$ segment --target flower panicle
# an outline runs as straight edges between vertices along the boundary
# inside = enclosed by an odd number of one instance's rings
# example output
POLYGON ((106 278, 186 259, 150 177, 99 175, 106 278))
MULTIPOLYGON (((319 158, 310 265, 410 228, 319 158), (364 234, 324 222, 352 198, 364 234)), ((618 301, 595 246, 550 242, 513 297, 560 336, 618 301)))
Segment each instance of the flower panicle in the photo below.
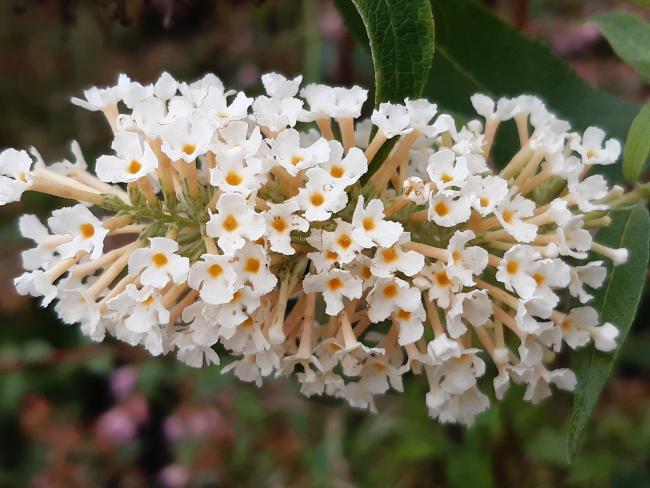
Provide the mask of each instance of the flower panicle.
POLYGON ((565 348, 594 347, 602 351, 614 350, 619 330, 610 323, 600 324, 596 310, 588 305, 592 291, 605 283, 607 259, 617 265, 627 261, 626 249, 611 249, 594 241, 594 229, 609 224, 608 209, 642 195, 623 194, 621 187, 611 187, 592 167, 616 163, 621 145, 593 126, 578 134, 531 95, 493 100, 479 93, 470 98, 478 117, 461 126, 427 100, 405 100, 403 104, 383 103, 367 119, 361 116, 367 90, 308 84, 273 73, 261 77, 266 94, 253 98, 225 87, 214 74, 186 84, 164 73, 154 84, 142 85, 121 74, 115 87, 86 89, 84 99, 72 98, 74 105, 103 113, 114 135, 110 153, 99 157, 91 174, 77 142, 72 143, 73 160, 46 165, 36 150, 7 149, 0 153, 0 205, 19 200, 24 191, 39 192, 78 202, 54 211, 45 225, 32 214, 20 217, 20 231, 36 245, 21 254, 25 272, 14 280, 18 293, 40 297, 43 307, 53 302, 59 318, 97 342, 109 335, 156 355, 173 354, 191 367, 218 365, 223 354, 231 360, 221 371, 233 370, 240 379, 260 385, 266 377, 296 375, 306 396, 325 394, 345 399, 350 405, 375 411, 375 398, 391 389, 401 391, 404 374, 424 375, 430 388, 425 400, 431 416, 442 422, 471 423, 490 403, 477 384, 492 362, 494 396, 501 400, 511 383, 526 384, 525 399, 535 403, 551 394, 551 386, 572 391, 577 381, 571 370, 551 367, 555 356, 565 348), (516 125, 520 147, 509 161, 496 161, 491 150, 500 125, 511 121, 516 125), (580 306, 562 310, 568 297, 580 306))

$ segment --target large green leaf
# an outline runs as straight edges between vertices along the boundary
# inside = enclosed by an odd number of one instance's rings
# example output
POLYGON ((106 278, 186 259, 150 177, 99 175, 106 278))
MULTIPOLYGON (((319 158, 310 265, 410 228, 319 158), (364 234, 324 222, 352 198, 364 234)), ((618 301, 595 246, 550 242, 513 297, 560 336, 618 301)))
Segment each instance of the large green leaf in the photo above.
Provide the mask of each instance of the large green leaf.
POLYGON ((429 0, 352 0, 362 19, 367 32, 375 70, 375 103, 386 101, 402 102, 405 97, 419 97, 426 83, 432 61, 434 45, 433 20, 429 0))
POLYGON ((642 203, 633 207, 612 212, 612 224, 598 233, 596 237, 598 242, 611 247, 626 247, 629 252, 629 261, 624 265, 610 268, 609 277, 604 287, 596 295, 593 306, 600 312, 601 322, 609 322, 616 325, 620 332, 616 352, 604 353, 589 347, 578 351, 573 355, 574 367, 578 380, 568 439, 570 461, 575 455, 586 426, 603 388, 607 381, 618 353, 635 316, 642 292, 648 260, 650 233, 650 225, 648 211, 642 203))
MULTIPOLYGON (((582 130, 591 125, 602 127, 611 136, 623 141, 639 108, 636 104, 620 100, 608 94, 593 88, 577 75, 565 62, 554 56, 546 46, 535 40, 525 37, 484 7, 471 0, 432 0, 432 8, 436 24, 436 53, 425 94, 432 99, 437 100, 448 109, 471 116, 473 112, 468 96, 478 91, 494 96, 513 95, 528 93, 540 96, 555 113, 569 121, 576 130, 582 130)), ((619 180, 622 175, 619 165, 612 165, 604 169, 619 180)))
POLYGON ((623 168, 625 179, 630 182, 635 182, 640 178, 646 163, 650 155, 650 102, 645 104, 633 122, 628 134, 624 149, 623 168))
POLYGON ((592 19, 598 24, 602 32, 618 56, 633 66, 646 81, 650 82, 650 23, 632 13, 621 11, 612 11, 597 16, 592 19))
MULTIPOLYGON (((576 74, 566 63, 555 56, 542 43, 524 36, 481 5, 471 0, 430 0, 435 21, 435 41, 436 49, 427 83, 423 94, 446 110, 467 117, 475 116, 469 97, 478 91, 493 96, 511 96, 528 93, 540 96, 555 113, 571 122, 575 129, 581 131, 591 125, 602 127, 611 136, 623 141, 639 108, 637 104, 624 101, 593 88, 576 74)), ((360 28, 361 22, 347 0, 337 0, 337 4, 348 27, 359 42, 364 45, 365 34, 360 28)), ((616 181, 622 180, 621 165, 611 165, 600 168, 616 181)), ((496 160, 512 156, 512 143, 496 147, 496 160)))

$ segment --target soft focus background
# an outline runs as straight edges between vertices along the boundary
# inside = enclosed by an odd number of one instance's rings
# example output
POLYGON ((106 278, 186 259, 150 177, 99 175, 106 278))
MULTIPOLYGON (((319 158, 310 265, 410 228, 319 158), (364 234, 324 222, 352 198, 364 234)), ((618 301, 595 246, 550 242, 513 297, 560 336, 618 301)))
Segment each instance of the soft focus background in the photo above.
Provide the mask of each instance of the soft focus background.
MULTIPOLYGON (((288 381, 269 381, 261 391, 213 368, 193 370, 170 359, 151 359, 144 351, 113 343, 91 344, 75 329, 59 324, 51 311, 39 309, 35 301, 15 295, 11 281, 20 271, 18 252, 26 245, 16 231, 16 217, 26 211, 44 216, 56 201, 27 194, 23 201, 0 209, 0 487, 88 487, 335 486, 473 487, 528 486, 650 486, 650 305, 647 296, 594 418, 582 450, 572 465, 566 465, 566 430, 573 398, 564 392, 536 407, 521 402, 522 390, 513 388, 505 401, 481 415, 473 429, 438 425, 428 418, 424 403, 425 383, 406 380, 406 394, 379 400, 379 415, 355 411, 336 401, 303 400, 288 381)), ((68 156, 69 140, 78 139, 89 161, 108 150, 109 132, 102 117, 70 105, 68 99, 89 85, 112 84, 121 71, 142 82, 153 81, 162 70, 189 81, 211 70, 228 85, 257 93, 259 75, 268 71, 305 75, 306 81, 372 86, 372 65, 367 55, 351 40, 331 0, 85 0, 1 0, 0 5, 0 147, 37 147, 49 162, 68 156)), ((618 60, 595 26, 587 21, 592 14, 619 7, 649 17, 648 3, 568 0, 484 1, 508 22, 545 42, 592 84, 626 99, 647 100, 650 89, 632 69, 618 60)))

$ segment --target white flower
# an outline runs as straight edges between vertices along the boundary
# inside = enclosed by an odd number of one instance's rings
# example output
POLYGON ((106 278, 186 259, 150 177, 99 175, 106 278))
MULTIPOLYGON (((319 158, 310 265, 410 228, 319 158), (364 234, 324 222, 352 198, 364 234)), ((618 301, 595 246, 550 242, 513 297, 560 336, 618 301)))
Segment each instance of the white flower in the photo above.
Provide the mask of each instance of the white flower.
POLYGON ((23 295, 29 295, 33 297, 42 297, 41 306, 46 308, 58 295, 58 288, 52 283, 52 279, 47 272, 37 269, 37 270, 26 272, 12 280, 18 294, 23 295))
POLYGON ((328 141, 330 150, 328 159, 320 163, 320 167, 326 170, 337 184, 346 187, 355 183, 367 170, 367 160, 364 154, 359 148, 355 147, 350 148, 345 157, 342 157, 344 152, 343 147, 338 141, 328 141))
POLYGON ((301 209, 296 200, 290 200, 286 202, 278 204, 269 204, 269 210, 263 214, 266 221, 266 230, 270 245, 272 251, 281 253, 287 255, 291 255, 295 254, 295 250, 291 245, 291 232, 295 230, 302 232, 306 232, 309 228, 309 223, 306 219, 294 214, 301 209))
POLYGON ((428 216, 430 220, 443 227, 452 227, 468 220, 471 214, 471 210, 469 198, 465 196, 458 196, 457 192, 446 190, 435 193, 431 193, 429 200, 428 216))
POLYGON ((283 98, 294 97, 298 92, 299 86, 302 81, 302 74, 290 80, 280 74, 274 73, 268 73, 261 76, 261 79, 268 96, 278 98, 283 98))
POLYGON ((233 193, 221 194, 216 206, 216 213, 210 213, 210 218, 206 226, 207 235, 216 239, 219 246, 225 254, 232 254, 243 247, 247 239, 253 241, 258 239, 266 232, 264 217, 256 213, 241 195, 233 193))
POLYGON ((335 106, 334 99, 334 89, 330 86, 319 84, 309 84, 300 90, 300 96, 306 100, 310 110, 303 113, 302 120, 306 122, 310 122, 320 118, 334 117, 335 106))
POLYGON ((467 293, 458 293, 453 296, 451 306, 446 315, 447 319, 447 329, 451 337, 455 338, 459 337, 467 331, 463 319, 475 327, 483 326, 489 319, 492 313, 492 303, 485 290, 473 290, 467 293))
POLYGON ((516 195, 512 200, 507 199, 497 206, 495 210, 495 215, 505 230, 519 242, 528 243, 535 239, 537 235, 537 225, 523 221, 524 218, 530 217, 534 214, 535 204, 532 200, 527 199, 520 195, 516 195))
POLYGON ((414 312, 421 304, 420 291, 416 288, 410 287, 408 283, 398 278, 382 278, 377 280, 374 286, 368 295, 367 300, 369 304, 368 317, 372 323, 380 322, 386 319, 395 311, 399 309, 409 312, 414 312))
POLYGON ((303 284, 304 293, 322 293, 324 299, 326 304, 326 313, 331 316, 338 314, 343 308, 343 297, 350 299, 360 298, 362 291, 362 281, 354 276, 348 271, 334 269, 328 272, 315 275, 309 275, 305 277, 303 284))
POLYGON ((616 338, 619 334, 618 329, 610 323, 606 323, 599 327, 598 314, 596 310, 591 307, 577 307, 572 310, 559 325, 566 343, 573 349, 585 346, 592 338, 597 349, 605 352, 609 352, 616 348, 616 338))
POLYGON ((108 233, 107 229, 103 227, 101 221, 94 216, 87 207, 81 204, 78 204, 73 207, 67 207, 58 209, 53 211, 52 215, 48 220, 48 225, 53 233, 61 235, 71 235, 73 240, 59 244, 56 248, 62 258, 69 258, 74 256, 79 252, 83 251, 89 253, 92 260, 97 259, 102 255, 104 239, 108 233))
POLYGON ((532 247, 518 244, 509 249, 504 255, 496 274, 496 279, 503 283, 508 291, 516 291, 519 296, 524 299, 528 299, 532 297, 537 287, 535 279, 531 275, 535 269, 535 261, 540 257, 538 252, 532 247))
POLYGON ((588 127, 585 131, 582 137, 582 141, 573 139, 571 143, 571 148, 580 154, 583 164, 594 165, 592 164, 608 165, 616 162, 620 156, 621 146, 617 140, 613 139, 609 139, 603 144, 605 137, 605 133, 602 129, 595 127, 588 127))
MULTIPOLYGON (((21 235, 34 241, 36 247, 26 250, 21 253, 22 263, 25 270, 31 271, 40 268, 47 269, 59 259, 54 256, 54 250, 58 241, 56 238, 52 239, 47 229, 35 215, 24 214, 19 219, 19 228, 21 235)), ((62 238, 68 241, 68 236, 62 238)))
POLYGON ((409 113, 404 105, 385 102, 380 104, 379 109, 374 110, 371 117, 372 122, 387 139, 400 135, 404 135, 410 133, 413 129, 409 127, 410 119, 409 113))
POLYGON ((120 97, 117 87, 102 88, 94 87, 84 90, 84 95, 85 99, 81 99, 73 96, 70 100, 73 104, 90 111, 103 111, 108 107, 116 104, 120 97))
POLYGON ((393 320, 399 325, 398 344, 403 346, 404 345, 413 343, 417 341, 422 337, 424 330, 423 322, 426 318, 426 313, 424 307, 421 302, 420 302, 418 307, 413 311, 407 311, 400 309, 393 314, 393 320))
POLYGON ((569 191, 568 196, 573 198, 581 212, 588 212, 608 209, 607 204, 597 204, 593 202, 606 196, 608 191, 607 183, 602 175, 595 175, 588 177, 581 181, 578 180, 578 174, 570 174, 567 182, 569 191))
POLYGON ((191 119, 187 117, 179 116, 169 123, 161 126, 160 133, 162 142, 161 147, 162 151, 173 161, 179 161, 192 162, 199 156, 205 153, 210 147, 214 133, 214 129, 210 123, 206 118, 201 118, 191 119))
POLYGON ((430 156, 427 167, 427 172, 431 180, 436 186, 437 190, 444 190, 453 187, 462 187, 469 174, 465 158, 461 157, 457 159, 455 153, 449 149, 443 148, 430 156))
POLYGON ((335 219, 336 227, 335 232, 324 232, 320 235, 323 240, 332 243, 328 246, 328 250, 332 250, 338 254, 337 261, 342 264, 350 263, 357 255, 361 248, 360 244, 355 240, 353 232, 353 225, 340 219, 335 219))
POLYGON ((475 238, 475 234, 470 230, 464 231, 456 231, 450 240, 447 249, 447 273, 449 277, 454 278, 461 282, 465 286, 470 286, 474 285, 473 275, 479 275, 486 268, 488 261, 488 252, 483 248, 476 246, 466 247, 467 242, 475 238))
POLYGON ((235 292, 235 284, 237 280, 237 274, 233 265, 231 257, 222 255, 206 254, 202 254, 202 261, 197 261, 193 263, 189 271, 188 280, 188 285, 192 288, 200 291, 200 296, 202 300, 209 304, 216 305, 227 303, 231 301, 235 292))
POLYGON ((429 199, 430 189, 429 185, 424 183, 422 179, 418 177, 412 176, 405 179, 403 185, 403 194, 410 200, 417 205, 425 205, 429 199))
POLYGON ((363 105, 367 98, 368 90, 367 90, 355 85, 350 88, 338 87, 334 87, 333 91, 334 99, 334 106, 332 116, 338 118, 342 118, 349 117, 356 118, 360 117, 362 105, 363 105))
POLYGON ((130 275, 135 276, 139 274, 142 285, 157 288, 163 288, 171 279, 175 284, 179 284, 186 280, 189 269, 189 258, 176 255, 178 248, 178 243, 174 240, 162 237, 149 238, 150 244, 150 248, 135 249, 129 257, 128 262, 128 271, 130 275))
POLYGON ((250 136, 248 135, 249 129, 249 124, 245 121, 232 121, 219 130, 219 136, 225 143, 217 140, 217 153, 220 148, 229 148, 236 147, 241 149, 245 158, 259 155, 261 148, 267 148, 262 142, 262 135, 259 127, 255 126, 250 132, 250 136))
POLYGON ((32 161, 27 152, 23 150, 19 151, 10 147, 0 153, 0 206, 20 200, 24 191, 28 189, 31 182, 30 169, 31 171, 32 161))
POLYGON ((583 228, 584 223, 582 215, 573 218, 563 225, 556 229, 558 240, 556 244, 559 254, 563 256, 570 256, 579 259, 585 259, 592 246, 592 237, 588 230, 583 228))
POLYGON ((191 367, 200 368, 205 364, 206 366, 212 364, 216 365, 220 364, 220 359, 216 352, 210 347, 196 342, 192 334, 184 333, 177 333, 173 342, 177 349, 177 356, 178 360, 191 367))
POLYGON ((441 261, 425 266, 418 276, 413 279, 413 283, 419 288, 427 292, 428 300, 436 302, 439 307, 446 308, 449 306, 452 296, 462 288, 462 284, 455 279, 450 278, 447 273, 447 268, 441 261))
POLYGON ((321 168, 311 168, 306 171, 307 182, 305 186, 301 188, 296 198, 301 208, 304 212, 305 218, 310 221, 320 221, 327 220, 333 212, 337 212, 343 209, 347 203, 348 199, 347 194, 341 186, 335 184, 329 173, 321 168))
POLYGON ((145 99, 153 95, 153 85, 142 86, 139 82, 133 82, 126 74, 120 74, 118 78, 117 90, 119 94, 120 99, 124 102, 127 107, 132 109, 136 103, 145 99))
POLYGON ((428 408, 428 412, 431 417, 436 418, 442 423, 461 423, 468 426, 473 424, 476 416, 480 413, 486 410, 489 406, 489 398, 481 392, 474 386, 458 395, 446 393, 444 390, 438 387, 432 389, 426 396, 426 404, 428 408))
POLYGON ((374 276, 384 278, 388 278, 398 271, 408 276, 413 276, 422 270, 424 263, 424 256, 414 251, 404 251, 402 245, 410 241, 410 235, 407 233, 403 233, 395 244, 386 248, 378 248, 372 261, 371 271, 374 276))
POLYGON ((134 284, 128 284, 125 290, 114 298, 110 299, 107 303, 109 309, 118 313, 124 320, 124 325, 129 331, 140 334, 147 333, 151 328, 165 324, 169 321, 169 312, 162 304, 161 297, 155 289, 146 287, 139 290, 134 284))
POLYGON ((405 101, 405 105, 409 115, 409 126, 428 137, 433 137, 436 135, 436 131, 434 127, 430 125, 431 121, 437 112, 437 105, 432 103, 425 99, 421 99, 411 100, 407 98, 405 101))
POLYGON ((124 131, 117 133, 111 146, 118 156, 105 155, 98 158, 96 165, 97 176, 103 181, 113 183, 124 183, 134 181, 155 171, 158 166, 158 161, 153 151, 147 142, 143 142, 137 133, 124 131))
POLYGON ((330 146, 324 138, 320 138, 308 147, 301 147, 299 133, 293 129, 286 129, 279 133, 275 139, 268 140, 271 147, 271 152, 277 164, 284 168, 291 176, 295 176, 299 172, 315 166, 327 160, 330 154, 330 146))
POLYGON ((221 127, 229 122, 244 119, 248 113, 248 109, 254 100, 248 97, 242 92, 238 92, 233 100, 229 103, 227 98, 227 94, 221 90, 214 88, 209 88, 206 96, 203 100, 199 107, 207 116, 208 120, 216 127, 221 127))
POLYGON ((594 297, 585 291, 584 286, 585 284, 593 288, 600 288, 604 282, 607 272, 602 261, 589 262, 585 265, 572 267, 570 271, 570 275, 571 279, 568 287, 571 295, 578 298, 581 303, 586 303, 594 297))
POLYGON ((500 98, 496 103, 490 98, 482 94, 478 93, 471 96, 470 100, 476 112, 487 120, 497 119, 501 121, 510 119, 516 107, 516 103, 515 100, 504 98, 500 98))
POLYGON ((79 323, 82 333, 95 341, 100 341, 104 339, 105 331, 104 320, 100 315, 99 307, 94 301, 88 300, 79 288, 66 289, 64 286, 59 291, 58 302, 55 307, 58 318, 67 324, 79 323))
POLYGON ((403 232, 403 225, 397 222, 389 221, 384 220, 384 206, 382 201, 378 199, 374 199, 369 201, 367 206, 364 209, 364 196, 360 195, 352 218, 353 232, 354 240, 360 245, 365 248, 370 248, 375 246, 390 247, 399 239, 403 232))
POLYGON ((501 204, 507 196, 509 191, 507 181, 495 175, 490 175, 483 178, 479 176, 470 176, 467 181, 462 191, 462 193, 470 196, 471 204, 472 208, 484 217, 493 212, 496 206, 501 204))
POLYGON ((153 90, 154 95, 158 98, 165 101, 170 99, 176 94, 178 87, 178 83, 170 74, 166 72, 162 72, 160 76, 154 85, 153 90))
POLYGON ((210 168, 210 183, 225 192, 231 192, 238 193, 245 197, 249 195, 254 191, 260 188, 264 182, 263 178, 262 163, 259 159, 253 157, 246 158, 243 148, 237 147, 217 149, 217 155, 218 165, 214 168, 210 168))
POLYGON ((244 245, 235 255, 237 259, 236 265, 237 277, 237 284, 240 288, 243 284, 250 283, 254 292, 261 295, 270 292, 274 288, 277 283, 277 278, 269 269, 268 254, 263 246, 250 242, 244 245))
POLYGON ((427 344, 427 354, 434 365, 438 365, 443 363, 454 357, 456 358, 460 358, 464 347, 456 340, 451 339, 445 334, 441 334, 427 344))

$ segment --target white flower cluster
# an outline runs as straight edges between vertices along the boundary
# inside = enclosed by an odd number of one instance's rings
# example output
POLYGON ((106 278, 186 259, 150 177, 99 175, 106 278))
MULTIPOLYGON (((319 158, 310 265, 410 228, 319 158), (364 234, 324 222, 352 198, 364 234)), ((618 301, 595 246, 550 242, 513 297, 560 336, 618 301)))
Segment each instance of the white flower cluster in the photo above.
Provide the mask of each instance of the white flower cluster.
POLYGON ((573 349, 592 343, 601 352, 615 349, 618 328, 608 323, 600 325, 596 311, 588 305, 591 289, 602 286, 607 271, 602 261, 585 261, 592 252, 619 264, 627 259, 627 250, 608 248, 593 241, 593 229, 610 224, 606 212, 621 198, 621 188, 609 188, 601 175, 588 175, 592 166, 612 164, 619 158, 620 144, 592 126, 581 135, 550 113, 538 98, 527 96, 494 100, 477 93, 471 100, 480 118, 459 126, 427 100, 405 100, 403 104, 382 103, 367 120, 358 120, 368 93, 359 87, 337 88, 313 84, 300 88, 301 76, 290 80, 273 73, 261 77, 266 94, 253 98, 228 89, 212 74, 187 85, 165 73, 152 85, 142 85, 121 74, 115 87, 90 89, 74 104, 104 113, 114 133, 112 154, 99 157, 91 174, 76 143, 71 147, 76 160, 45 165, 37 152, 8 149, 0 153, 0 204, 17 201, 27 189, 80 202, 53 212, 45 227, 33 214, 20 218, 21 233, 36 245, 23 253, 25 273, 14 281, 19 292, 42 298, 43 307, 56 299, 56 311, 63 322, 78 325, 94 341, 108 334, 157 355, 175 352, 179 360, 196 367, 219 363, 218 351, 231 357, 224 371, 233 370, 240 379, 261 384, 264 377, 295 374, 305 395, 327 394, 375 411, 375 397, 391 389, 401 391, 403 374, 425 374, 430 388, 425 400, 431 416, 442 422, 469 423, 490 404, 477 382, 491 359, 495 397, 501 399, 511 382, 527 385, 525 399, 536 403, 550 394, 551 385, 572 391, 577 381, 570 369, 551 369, 551 363, 564 344, 573 349), (520 147, 500 171, 490 152, 499 125, 508 119, 517 125, 520 147), (563 312, 557 307, 572 300, 581 306, 563 312))

